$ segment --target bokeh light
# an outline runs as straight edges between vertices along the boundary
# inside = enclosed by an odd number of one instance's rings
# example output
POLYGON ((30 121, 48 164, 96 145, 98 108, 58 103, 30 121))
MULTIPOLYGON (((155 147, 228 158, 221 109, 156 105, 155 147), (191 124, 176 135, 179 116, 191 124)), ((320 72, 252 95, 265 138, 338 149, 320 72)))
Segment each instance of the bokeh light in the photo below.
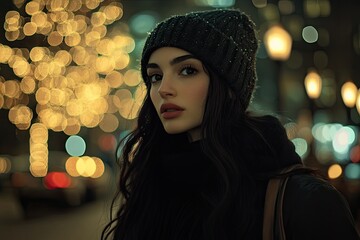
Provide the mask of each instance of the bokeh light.
POLYGON ((135 33, 141 36, 144 36, 154 28, 156 24, 156 20, 155 13, 149 12, 144 12, 134 15, 130 20, 130 26, 134 33, 135 33))
POLYGON ((356 85, 351 81, 348 81, 343 84, 341 88, 341 95, 344 103, 347 107, 351 108, 355 106, 358 93, 358 89, 356 85))
POLYGON ((99 125, 100 128, 105 132, 114 132, 119 126, 119 121, 117 117, 113 114, 105 114, 102 120, 99 125))
POLYGON ((295 9, 294 3, 292 1, 288 0, 279 0, 278 5, 279 9, 282 14, 286 14, 287 15, 293 13, 295 9))
POLYGON ((360 146, 358 145, 354 146, 350 151, 350 160, 355 163, 359 163, 360 161, 360 146))
POLYGON ((305 139, 301 138, 295 138, 291 140, 295 146, 295 150, 298 155, 303 159, 308 155, 308 145, 305 139))
POLYGON ((71 179, 66 173, 62 172, 51 172, 47 174, 44 179, 44 184, 48 189, 67 188, 71 185, 71 179))
POLYGON ((48 46, 36 46, 29 49, 12 48, 0 43, 0 63, 7 64, 12 70, 17 79, 5 79, 1 77, 0 86, 0 107, 11 110, 8 119, 21 130, 28 129, 31 125, 33 114, 28 105, 30 93, 35 95, 37 120, 50 130, 61 131, 70 136, 79 133, 81 127, 93 128, 102 123, 101 128, 108 132, 115 131, 120 122, 115 122, 120 114, 124 120, 133 120, 136 116, 140 100, 138 93, 135 101, 131 93, 129 100, 117 101, 116 90, 121 87, 127 89, 136 88, 141 82, 139 71, 130 67, 130 54, 135 48, 135 41, 127 31, 123 29, 113 31, 109 34, 107 26, 121 19, 123 15, 122 5, 118 2, 88 1, 81 1, 34 0, 15 4, 19 7, 24 6, 26 17, 14 10, 7 12, 4 25, 8 41, 15 41, 25 37, 31 37, 35 35, 43 35, 48 42, 48 46), (105 122, 113 122, 109 126, 105 126, 105 122))
POLYGON ((31 125, 30 132, 30 171, 33 176, 38 177, 42 177, 46 175, 48 170, 48 129, 44 124, 40 123, 35 123, 31 125))
POLYGON ((11 169, 11 160, 10 162, 9 158, 2 156, 0 156, 0 174, 2 174, 9 173, 11 169))
POLYGON ((67 172, 70 176, 77 177, 81 175, 77 172, 76 167, 76 163, 79 158, 80 157, 70 157, 66 160, 65 167, 65 168, 67 172))
POLYGON ((93 160, 96 166, 96 168, 94 172, 90 177, 93 178, 98 178, 102 176, 104 174, 105 170, 105 166, 103 162, 100 158, 96 157, 92 157, 93 160))
POLYGON ((210 6, 215 8, 226 7, 230 7, 234 6, 235 2, 235 0, 195 0, 195 4, 201 6, 210 6))
POLYGON ((316 71, 310 70, 306 76, 304 82, 305 88, 307 93, 310 98, 314 99, 319 98, 322 88, 322 81, 321 77, 316 71))
POLYGON ((349 179, 355 180, 360 179, 360 165, 355 163, 351 163, 349 164, 345 167, 345 171, 344 172, 346 177, 349 179))
POLYGON ((329 15, 331 11, 331 6, 329 0, 324 0, 320 1, 316 0, 305 0, 304 3, 304 11, 307 16, 311 18, 321 17, 319 16, 325 17, 329 15))
POLYGON ((312 26, 308 26, 304 27, 302 32, 302 36, 305 42, 310 43, 315 43, 318 39, 318 31, 312 26))
POLYGON ((328 170, 328 175, 330 179, 335 179, 341 176, 342 172, 342 167, 338 164, 334 164, 330 166, 328 170))
POLYGON ((76 163, 76 169, 77 171, 81 176, 88 177, 92 176, 95 173, 96 169, 96 164, 94 160, 90 157, 86 156, 83 156, 78 159, 76 163))
POLYGON ((70 157, 66 160, 65 167, 68 174, 73 177, 84 177, 97 178, 102 177, 105 171, 105 167, 104 163, 100 158, 96 157, 83 156, 81 157, 70 157))
POLYGON ((354 142, 356 138, 356 136, 355 131, 351 128, 346 126, 341 128, 335 133, 334 137, 333 142, 332 142, 334 150, 339 153, 344 153, 348 152, 349 148, 354 142))
POLYGON ((253 5, 258 8, 262 8, 267 6, 267 0, 252 0, 253 5))
POLYGON ((101 150, 106 152, 113 151, 114 151, 117 145, 117 142, 115 136, 112 134, 104 134, 100 136, 98 140, 98 144, 101 150))
POLYGON ((85 140, 81 137, 77 135, 72 135, 74 136, 71 136, 67 139, 65 144, 65 148, 67 152, 70 156, 80 156, 84 154, 86 149, 86 145, 85 140))

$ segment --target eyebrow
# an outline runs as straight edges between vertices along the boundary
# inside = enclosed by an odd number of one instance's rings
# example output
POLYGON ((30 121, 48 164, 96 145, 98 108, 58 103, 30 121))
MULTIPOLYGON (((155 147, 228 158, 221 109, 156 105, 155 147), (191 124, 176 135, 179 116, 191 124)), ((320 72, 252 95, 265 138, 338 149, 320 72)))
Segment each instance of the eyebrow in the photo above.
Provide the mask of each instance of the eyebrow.
MULTIPOLYGON (((175 58, 170 61, 170 65, 174 65, 184 61, 188 59, 197 59, 196 57, 190 54, 188 54, 186 55, 180 56, 175 58)), ((147 68, 159 68, 158 64, 154 63, 148 63, 146 67, 147 68)))

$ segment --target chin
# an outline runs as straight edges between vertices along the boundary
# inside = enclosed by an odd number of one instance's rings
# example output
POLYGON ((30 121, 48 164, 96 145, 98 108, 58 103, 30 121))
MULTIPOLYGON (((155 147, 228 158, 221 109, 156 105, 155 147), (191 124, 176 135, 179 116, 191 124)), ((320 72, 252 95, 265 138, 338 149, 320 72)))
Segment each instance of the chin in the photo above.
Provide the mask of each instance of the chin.
POLYGON ((165 129, 166 133, 171 134, 178 134, 186 132, 182 130, 170 129, 165 129))
POLYGON ((171 125, 170 127, 170 124, 166 125, 167 124, 163 125, 165 132, 169 134, 178 134, 186 132, 190 129, 184 126, 179 126, 171 125))
POLYGON ((200 131, 200 124, 172 124, 166 123, 168 124, 163 124, 164 129, 166 133, 171 134, 178 134, 188 132, 195 132, 200 131))

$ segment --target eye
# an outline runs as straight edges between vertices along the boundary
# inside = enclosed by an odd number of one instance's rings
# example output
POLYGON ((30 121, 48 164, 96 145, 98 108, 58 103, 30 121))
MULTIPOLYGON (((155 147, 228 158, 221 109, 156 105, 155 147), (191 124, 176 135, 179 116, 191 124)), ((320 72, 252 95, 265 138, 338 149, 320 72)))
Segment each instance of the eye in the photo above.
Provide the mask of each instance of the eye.
POLYGON ((192 75, 197 73, 197 70, 190 65, 188 66, 184 66, 186 67, 182 68, 180 74, 185 76, 192 75))
POLYGON ((162 80, 162 75, 158 74, 151 74, 153 75, 149 75, 148 78, 149 82, 152 83, 152 84, 162 80))

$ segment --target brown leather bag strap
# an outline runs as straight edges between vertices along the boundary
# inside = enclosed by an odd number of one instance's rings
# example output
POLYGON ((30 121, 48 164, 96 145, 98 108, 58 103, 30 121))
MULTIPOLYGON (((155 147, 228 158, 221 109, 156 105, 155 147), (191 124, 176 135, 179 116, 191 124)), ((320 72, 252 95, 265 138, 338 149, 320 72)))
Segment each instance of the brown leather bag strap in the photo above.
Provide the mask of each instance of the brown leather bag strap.
POLYGON ((275 217, 276 202, 277 194, 279 190, 281 184, 280 179, 270 179, 268 184, 266 193, 264 209, 263 228, 263 240, 273 240, 274 236, 273 231, 274 233, 274 228, 273 230, 275 217))
POLYGON ((282 183, 279 190, 279 194, 277 204, 276 214, 278 222, 279 232, 279 236, 280 240, 286 240, 285 229, 284 230, 283 217, 283 205, 284 195, 286 187, 287 181, 288 183, 289 176, 286 177, 282 179, 282 183))
POLYGON ((269 180, 266 192, 264 209, 263 230, 263 240, 274 240, 274 225, 275 219, 277 219, 279 228, 279 234, 280 240, 286 240, 284 225, 283 224, 283 212, 282 214, 283 200, 287 182, 290 175, 294 170, 304 168, 302 164, 296 164, 285 168, 280 172, 280 176, 269 180))

